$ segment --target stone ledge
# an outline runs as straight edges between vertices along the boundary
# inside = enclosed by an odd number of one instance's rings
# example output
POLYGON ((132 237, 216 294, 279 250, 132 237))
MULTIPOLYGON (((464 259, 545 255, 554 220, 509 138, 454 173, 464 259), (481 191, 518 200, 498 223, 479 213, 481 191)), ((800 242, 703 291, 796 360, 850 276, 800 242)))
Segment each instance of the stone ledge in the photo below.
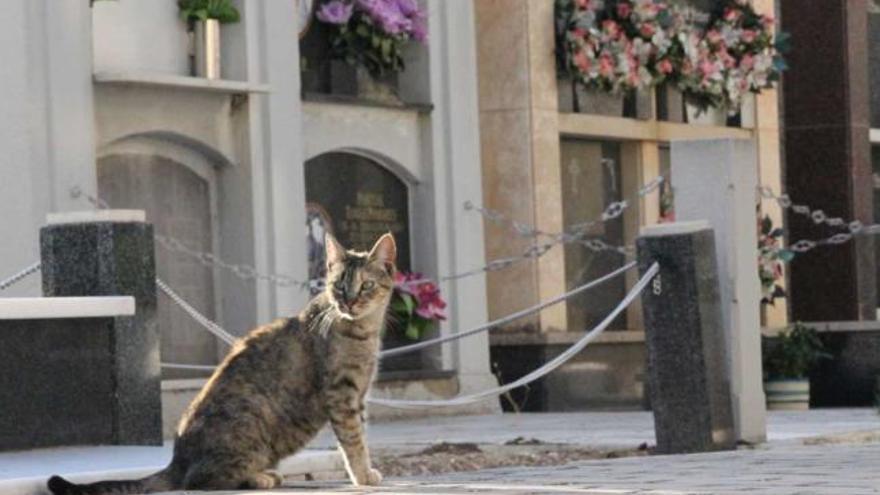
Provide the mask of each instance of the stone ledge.
POLYGON ((433 104, 405 103, 398 104, 384 103, 346 95, 325 94, 319 93, 305 93, 303 96, 303 102, 334 104, 365 107, 382 108, 392 110, 415 111, 421 113, 430 113, 433 109, 433 104))
POLYGON ((71 318, 90 318, 128 316, 133 316, 135 312, 135 299, 130 296, 103 296, 101 297, 51 297, 29 298, 0 298, 0 320, 50 319, 71 318))
POLYGON ((122 71, 120 72, 98 72, 93 75, 93 79, 96 83, 138 86, 147 86, 230 94, 269 93, 270 89, 269 85, 253 83, 245 81, 218 80, 172 74, 157 73, 136 71, 122 71))
MULTIPOLYGON (((581 339, 584 334, 580 332, 553 332, 543 333, 521 332, 499 332, 490 334, 490 346, 523 346, 570 345, 581 339)), ((607 345, 637 343, 642 343, 646 340, 644 331, 636 330, 610 330, 603 333, 594 341, 593 345, 607 345)))
MULTIPOLYGON (((868 320, 863 321, 840 321, 818 322, 802 322, 806 327, 813 328, 818 332, 880 332, 880 321, 868 320)), ((762 329, 762 335, 769 337, 774 337, 788 327, 767 327, 762 329)))
MULTIPOLYGON (((78 483, 86 483, 109 479, 133 479, 149 475, 165 467, 171 459, 172 444, 168 441, 163 447, 94 446, 45 449, 0 454, 0 492, 4 495, 31 495, 35 493, 45 493, 45 485, 49 475, 58 474, 78 483)), ((294 456, 283 459, 277 468, 283 476, 297 476, 309 474, 344 471, 344 463, 337 450, 305 450, 294 456)))
POLYGON ((115 209, 105 209, 101 210, 96 210, 76 211, 60 213, 51 213, 47 215, 47 225, 53 226, 58 225, 63 225, 100 222, 127 223, 145 223, 145 210, 115 209))

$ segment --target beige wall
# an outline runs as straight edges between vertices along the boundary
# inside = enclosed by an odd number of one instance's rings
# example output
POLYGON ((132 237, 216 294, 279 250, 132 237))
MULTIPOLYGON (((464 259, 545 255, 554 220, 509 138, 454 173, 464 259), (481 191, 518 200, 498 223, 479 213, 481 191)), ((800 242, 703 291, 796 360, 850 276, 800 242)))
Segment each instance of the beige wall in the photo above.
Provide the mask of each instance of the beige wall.
MULTIPOLYGON (((776 90, 765 91, 745 112, 743 128, 720 127, 703 118, 706 123, 690 124, 559 112, 554 52, 553 2, 542 0, 475 0, 478 53, 482 171, 485 206, 502 212, 513 220, 536 226, 543 231, 559 232, 567 221, 581 213, 566 212, 562 203, 565 180, 560 164, 560 137, 581 137, 592 141, 608 140, 621 142, 624 194, 631 194, 660 174, 659 146, 674 140, 724 138, 755 139, 758 145, 761 184, 780 190, 779 128, 776 90)), ((564 274, 577 267, 567 267, 563 249, 555 248, 537 261, 522 262, 511 268, 491 273, 487 279, 490 318, 497 318, 567 291, 564 274)), ((528 248, 530 242, 513 234, 505 227, 486 222, 486 260, 518 255, 528 248)), ((507 330, 537 329, 543 332, 562 330, 578 331, 563 304, 543 312, 539 318, 523 319, 507 330)), ((623 217, 627 243, 633 242, 640 226, 655 223, 659 215, 659 196, 655 193, 649 195, 623 217)), ((768 311, 768 325, 783 325, 787 320, 784 300, 768 311)), ((628 328, 640 331, 641 321, 638 307, 628 312, 628 328)), ((781 226, 781 213, 776 205, 764 203, 763 208, 781 226)), ((773 11, 774 0, 757 0, 758 9, 773 11)), ((628 284, 636 280, 630 274, 628 284)), ((652 115, 652 110, 638 115, 652 115)))

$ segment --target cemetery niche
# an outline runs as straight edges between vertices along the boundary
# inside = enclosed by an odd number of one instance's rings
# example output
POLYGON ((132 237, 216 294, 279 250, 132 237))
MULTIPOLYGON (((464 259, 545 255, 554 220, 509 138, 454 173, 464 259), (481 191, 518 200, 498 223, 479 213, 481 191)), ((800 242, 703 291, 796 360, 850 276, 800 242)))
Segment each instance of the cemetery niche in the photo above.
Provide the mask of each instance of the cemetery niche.
MULTIPOLYGON (((411 260, 409 217, 409 193, 407 184, 385 167, 372 159, 356 154, 341 152, 331 152, 314 157, 306 162, 306 236, 310 280, 313 294, 320 292, 325 272, 324 236, 326 232, 333 234, 345 248, 363 251, 369 250, 382 233, 392 232, 398 247, 397 269, 410 272, 411 260)), ((382 360, 382 371, 422 369, 421 354, 413 353, 382 360)), ((391 325, 386 331, 383 340, 385 349, 413 343, 391 325)))

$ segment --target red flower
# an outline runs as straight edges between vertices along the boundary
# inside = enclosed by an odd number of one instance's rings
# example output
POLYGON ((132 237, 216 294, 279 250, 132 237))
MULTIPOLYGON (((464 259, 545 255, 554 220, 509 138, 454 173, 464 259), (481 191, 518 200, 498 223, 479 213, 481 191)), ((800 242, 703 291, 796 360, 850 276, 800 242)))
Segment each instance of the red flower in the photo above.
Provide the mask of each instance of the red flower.
POLYGON ((627 2, 622 2, 617 4, 616 9, 618 17, 625 18, 629 17, 632 12, 632 6, 627 2))

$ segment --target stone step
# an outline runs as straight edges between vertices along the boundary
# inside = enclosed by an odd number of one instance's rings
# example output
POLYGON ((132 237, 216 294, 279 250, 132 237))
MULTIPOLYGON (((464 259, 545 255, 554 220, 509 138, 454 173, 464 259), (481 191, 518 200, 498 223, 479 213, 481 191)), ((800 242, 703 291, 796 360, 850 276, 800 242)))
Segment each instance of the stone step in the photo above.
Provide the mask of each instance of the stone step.
MULTIPOLYGON (((58 474, 74 482, 85 483, 111 479, 135 479, 149 475, 165 467, 171 458, 172 446, 169 441, 162 447, 126 446, 97 446, 69 447, 0 453, 0 495, 31 495, 45 492, 46 481, 51 475, 58 474)), ((315 479, 324 479, 328 473, 344 472, 344 463, 337 450, 307 450, 283 460, 279 465, 279 471, 286 477, 302 477, 307 475, 315 479)))

